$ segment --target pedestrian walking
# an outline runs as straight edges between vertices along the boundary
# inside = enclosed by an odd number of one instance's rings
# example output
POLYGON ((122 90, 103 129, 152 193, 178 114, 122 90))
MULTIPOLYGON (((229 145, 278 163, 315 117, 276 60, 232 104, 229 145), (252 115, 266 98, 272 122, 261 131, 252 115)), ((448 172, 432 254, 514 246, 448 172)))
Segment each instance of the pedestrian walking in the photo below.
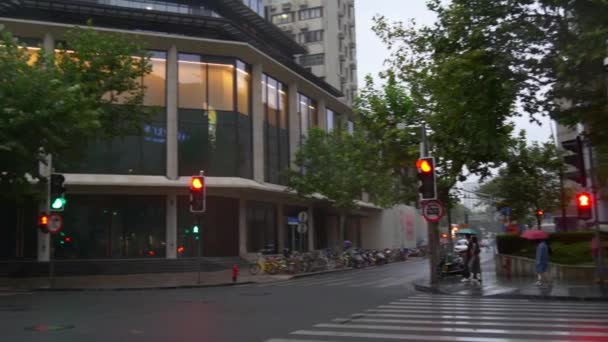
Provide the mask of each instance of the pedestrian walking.
POLYGON ((463 253, 463 258, 464 266, 462 275, 463 277, 462 282, 466 282, 470 281, 471 272, 471 268, 469 266, 471 259, 472 255, 471 250, 471 240, 470 235, 467 235, 466 238, 468 243, 467 244, 467 248, 463 253))
POLYGON ((536 252, 536 271, 538 279, 536 285, 539 286, 547 285, 549 282, 548 276, 549 260, 549 247, 546 240, 541 240, 537 247, 536 252))
POLYGON ((473 236, 471 239, 470 246, 471 253, 470 270, 473 280, 477 281, 477 282, 481 283, 481 276, 480 255, 481 249, 478 240, 477 236, 473 236))

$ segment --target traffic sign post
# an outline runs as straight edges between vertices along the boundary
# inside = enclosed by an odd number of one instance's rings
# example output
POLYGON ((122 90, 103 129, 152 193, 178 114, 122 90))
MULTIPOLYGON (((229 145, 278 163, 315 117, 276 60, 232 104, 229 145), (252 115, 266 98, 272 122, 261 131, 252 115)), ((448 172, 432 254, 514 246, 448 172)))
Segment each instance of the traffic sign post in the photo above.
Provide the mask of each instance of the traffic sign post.
POLYGON ((49 234, 54 235, 58 233, 62 230, 63 226, 63 221, 62 217, 58 214, 54 213, 51 213, 48 217, 48 219, 47 230, 49 234))
POLYGON ((445 214, 445 208, 442 202, 438 200, 429 200, 431 201, 426 201, 421 205, 423 205, 422 210, 423 216, 427 222, 438 223, 445 214))

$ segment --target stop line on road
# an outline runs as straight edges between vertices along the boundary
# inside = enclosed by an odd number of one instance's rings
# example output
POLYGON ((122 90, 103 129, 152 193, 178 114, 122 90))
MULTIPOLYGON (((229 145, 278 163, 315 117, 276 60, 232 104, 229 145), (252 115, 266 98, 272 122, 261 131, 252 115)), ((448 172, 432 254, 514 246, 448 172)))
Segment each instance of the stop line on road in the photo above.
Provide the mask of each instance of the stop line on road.
POLYGON ((271 338, 264 342, 322 342, 394 340, 407 341, 459 341, 508 342, 565 341, 608 341, 608 306, 604 303, 589 303, 558 301, 540 301, 461 297, 437 295, 419 295, 412 297, 398 300, 353 314, 348 317, 338 317, 326 322, 318 323, 307 329, 294 330, 286 337, 271 338))

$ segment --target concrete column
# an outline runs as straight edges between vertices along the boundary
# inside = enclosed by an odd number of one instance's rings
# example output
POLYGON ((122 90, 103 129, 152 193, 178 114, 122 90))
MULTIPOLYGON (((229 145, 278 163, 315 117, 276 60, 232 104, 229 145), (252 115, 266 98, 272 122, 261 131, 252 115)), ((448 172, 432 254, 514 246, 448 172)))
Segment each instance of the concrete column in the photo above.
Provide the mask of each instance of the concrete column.
MULTIPOLYGON (((46 233, 43 233, 39 230, 37 230, 37 258, 38 262, 49 262, 51 257, 51 248, 52 250, 50 234, 46 233)), ((39 162, 39 173, 41 177, 46 177, 48 180, 52 171, 52 156, 46 154, 47 164, 39 162)), ((51 33, 47 33, 43 40, 43 50, 48 53, 53 53, 55 48, 55 40, 51 33)), ((49 212, 49 202, 50 201, 48 191, 46 195, 39 206, 39 212, 49 212)))
POLYGON ((178 142, 177 138, 178 134, 178 56, 176 46, 172 46, 168 51, 167 66, 167 97, 166 101, 167 111, 167 122, 166 165, 166 174, 168 178, 174 180, 178 178, 178 142))
POLYGON ((284 214, 284 203, 277 203, 277 226, 278 232, 277 237, 278 241, 277 245, 279 254, 286 247, 285 243, 287 224, 284 214))
POLYGON ((260 183, 264 182, 264 118, 264 114, 262 96, 262 76, 263 70, 261 64, 254 64, 252 67, 252 123, 253 127, 252 131, 253 135, 253 168, 254 180, 260 183))
POLYGON ((288 94, 289 126, 290 159, 292 167, 295 167, 295 157, 300 145, 300 118, 298 114, 299 103, 297 102, 298 97, 298 87, 296 83, 291 83, 288 88, 288 94))
POLYGON ((171 194, 166 196, 166 259, 177 259, 177 195, 171 194))
POLYGON ((239 209, 238 213, 239 217, 238 223, 239 227, 239 255, 242 257, 247 254, 247 222, 246 218, 247 212, 247 204, 245 199, 241 198, 239 200, 239 209))
POLYGON ((309 207, 308 210, 308 243, 309 251, 311 251, 315 249, 314 243, 315 241, 315 224, 313 214, 313 207, 309 207))
POLYGON ((319 126, 322 130, 327 131, 327 127, 326 108, 326 103, 325 99, 322 98, 317 101, 318 109, 317 107, 319 122, 319 126))

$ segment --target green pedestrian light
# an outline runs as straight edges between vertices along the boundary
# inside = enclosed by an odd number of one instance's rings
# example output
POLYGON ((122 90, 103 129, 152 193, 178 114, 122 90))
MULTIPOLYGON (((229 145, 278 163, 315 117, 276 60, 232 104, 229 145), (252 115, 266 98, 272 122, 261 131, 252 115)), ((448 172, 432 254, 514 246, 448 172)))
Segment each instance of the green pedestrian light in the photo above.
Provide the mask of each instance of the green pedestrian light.
POLYGON ((50 211, 64 211, 66 203, 65 196, 66 198, 65 177, 60 174, 52 174, 50 177, 50 185, 49 189, 50 201, 50 211))
POLYGON ((66 202, 64 198, 55 198, 51 206, 53 210, 54 209, 57 210, 62 209, 65 205, 66 202))
POLYGON ((198 234, 199 232, 199 228, 198 226, 194 226, 192 229, 192 230, 194 234, 198 234))

